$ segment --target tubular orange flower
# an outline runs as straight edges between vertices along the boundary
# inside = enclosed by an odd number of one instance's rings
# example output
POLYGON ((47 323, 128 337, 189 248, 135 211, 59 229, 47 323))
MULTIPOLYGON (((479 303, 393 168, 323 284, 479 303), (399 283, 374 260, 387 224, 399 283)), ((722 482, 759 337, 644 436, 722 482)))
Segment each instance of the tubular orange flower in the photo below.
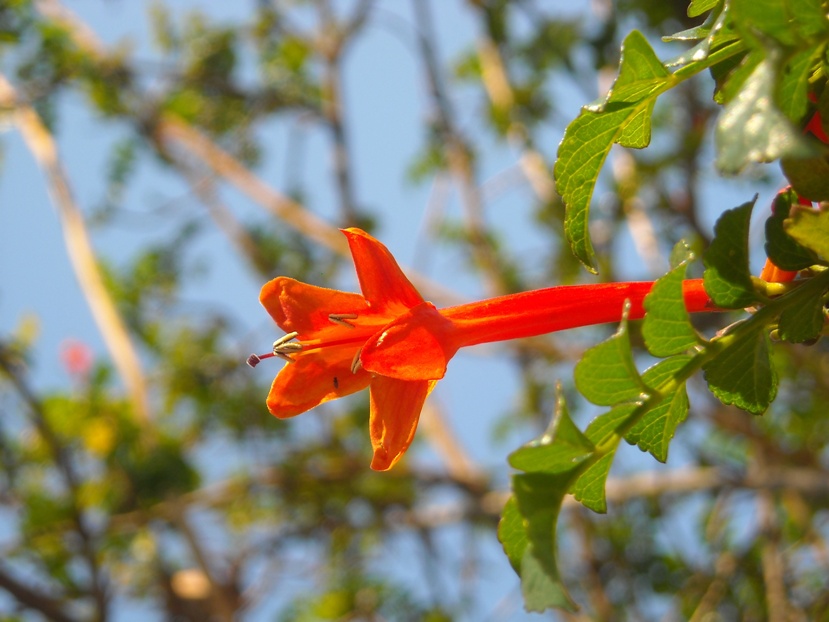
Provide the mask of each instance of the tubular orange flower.
MULTIPOLYGON (((631 300, 630 319, 644 317, 643 300, 653 286, 652 282, 638 282, 556 287, 509 295, 438 310, 420 296, 384 245, 360 229, 344 229, 353 257, 362 295, 309 285, 281 276, 264 285, 259 300, 286 335, 275 342, 271 353, 251 356, 247 362, 253 367, 262 359, 276 356, 289 362, 276 376, 267 399, 268 410, 277 417, 290 418, 325 402, 370 387, 370 435, 374 452, 371 468, 387 471, 401 458, 412 441, 424 401, 436 383, 445 373, 448 362, 461 347, 510 339, 529 337, 574 327, 620 321, 625 300, 631 300)), ((689 311, 713 310, 700 279, 684 281, 685 303, 689 311)))

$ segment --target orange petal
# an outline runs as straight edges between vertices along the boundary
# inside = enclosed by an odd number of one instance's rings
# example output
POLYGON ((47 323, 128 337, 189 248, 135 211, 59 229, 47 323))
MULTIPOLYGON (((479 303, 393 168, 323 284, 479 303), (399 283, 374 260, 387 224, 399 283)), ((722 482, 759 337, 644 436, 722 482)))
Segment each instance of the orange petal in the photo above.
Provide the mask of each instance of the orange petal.
POLYGON ((381 471, 388 470, 398 462, 410 445, 414 436, 422 407, 426 398, 437 381, 406 381, 376 376, 372 379, 370 393, 370 435, 374 453, 371 469, 381 471))
POLYGON ((361 295, 306 284, 287 277, 278 277, 265 284, 260 293, 260 301, 279 327, 288 332, 298 331, 302 336, 311 334, 321 329, 333 326, 329 319, 329 314, 358 314, 366 312, 369 306, 361 295))
POLYGON ((328 348, 318 351, 299 353, 294 363, 287 363, 277 375, 273 383, 267 399, 267 405, 270 412, 280 418, 289 418, 302 413, 322 403, 354 393, 367 387, 371 381, 371 374, 362 368, 353 374, 350 367, 356 350, 352 345, 336 348, 328 348))
POLYGON ((347 237, 362 292, 368 302, 378 308, 378 310, 391 308, 398 312, 415 306, 424 301, 416 289, 404 274, 388 249, 377 240, 362 230, 355 228, 341 230, 347 237))
POLYGON ((434 380, 442 378, 445 374, 448 361, 457 352, 457 347, 452 345, 451 335, 452 325, 449 321, 442 317, 431 303, 422 303, 403 314, 367 340, 361 351, 361 363, 365 369, 378 375, 403 380, 434 380))

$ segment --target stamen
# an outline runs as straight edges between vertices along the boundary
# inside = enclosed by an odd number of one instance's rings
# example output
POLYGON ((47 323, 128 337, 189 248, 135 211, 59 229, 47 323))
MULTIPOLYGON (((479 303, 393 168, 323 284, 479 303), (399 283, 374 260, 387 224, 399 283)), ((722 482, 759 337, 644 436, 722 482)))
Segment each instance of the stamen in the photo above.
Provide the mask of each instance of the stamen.
POLYGON ((246 362, 251 368, 255 368, 263 359, 274 357, 274 353, 270 352, 272 353, 267 353, 258 355, 256 354, 252 354, 247 358, 246 362))
POLYGON ((356 327, 349 321, 357 319, 358 315, 353 313, 349 313, 347 314, 329 314, 328 319, 333 323, 345 327, 354 329, 356 327))
POLYGON ((279 346, 292 340, 298 336, 298 332, 294 331, 294 332, 289 333, 278 339, 272 344, 275 351, 279 346))
POLYGON ((298 336, 298 332, 294 331, 285 335, 274 342, 272 348, 271 352, 264 354, 251 354, 247 359, 247 364, 254 369, 263 359, 275 357, 279 358, 287 362, 293 363, 294 361, 287 353, 299 353, 303 348, 302 343, 289 343, 298 336))
POLYGON ((362 368, 362 364, 360 360, 361 351, 363 350, 361 346, 356 352, 352 360, 351 367, 351 373, 355 374, 362 368))

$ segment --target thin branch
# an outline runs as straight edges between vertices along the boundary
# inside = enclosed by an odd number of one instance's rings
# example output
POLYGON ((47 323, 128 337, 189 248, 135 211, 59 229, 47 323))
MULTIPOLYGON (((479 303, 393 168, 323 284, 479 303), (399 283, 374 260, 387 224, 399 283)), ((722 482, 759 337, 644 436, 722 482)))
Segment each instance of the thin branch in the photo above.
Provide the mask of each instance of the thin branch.
POLYGON ((411 0, 418 31, 417 39, 426 74, 428 89, 434 103, 437 129, 443 141, 448 165, 459 187, 467 231, 474 259, 483 272, 490 295, 506 294, 508 288, 496 252, 489 238, 483 214, 483 204, 475 175, 474 163, 468 146, 455 125, 453 112, 448 98, 444 90, 437 58, 428 0, 411 0))
POLYGON ((64 601, 53 598, 33 589, 30 581, 24 582, 15 578, 3 568, 0 568, 0 587, 13 597, 19 603, 24 606, 37 611, 50 621, 57 622, 78 622, 66 613, 67 606, 64 601))
MULTIPOLYGON (((345 238, 337 228, 305 209, 302 205, 273 189, 236 159, 199 131, 186 123, 167 115, 158 122, 154 129, 156 138, 162 145, 175 144, 200 160, 217 175, 223 178, 254 202, 269 211, 272 215, 303 235, 335 253, 350 258, 350 252, 345 238)), ((407 271, 413 283, 424 293, 443 304, 455 304, 458 300, 457 295, 421 276, 407 271)))
POLYGON ((60 161, 54 139, 34 109, 20 101, 12 85, 0 73, 0 107, 13 110, 13 118, 29 149, 45 174, 50 194, 59 214, 68 254, 77 279, 115 365, 127 388, 136 417, 140 423, 146 427, 150 420, 150 410, 145 379, 138 356, 124 323, 105 285, 81 212, 74 201, 68 178, 60 161))
POLYGON ((102 621, 107 618, 108 600, 106 580, 101 570, 94 544, 94 537, 88 526, 79 503, 82 482, 76 471, 66 447, 58 437, 47 418, 42 404, 22 375, 5 346, 0 343, 0 370, 10 379, 11 383, 28 408, 35 426, 52 455, 58 470, 69 492, 71 503, 71 513, 72 521, 81 543, 81 553, 87 564, 92 588, 91 592, 98 610, 98 620, 102 621))

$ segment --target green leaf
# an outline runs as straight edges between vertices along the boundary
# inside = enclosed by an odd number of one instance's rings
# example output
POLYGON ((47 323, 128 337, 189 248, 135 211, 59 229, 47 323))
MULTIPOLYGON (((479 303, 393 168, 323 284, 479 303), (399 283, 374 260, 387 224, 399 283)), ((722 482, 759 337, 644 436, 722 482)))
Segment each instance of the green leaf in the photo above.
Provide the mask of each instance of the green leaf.
POLYGON ((657 460, 663 463, 667 461, 669 446, 678 425, 686 419, 689 409, 689 402, 684 384, 672 393, 667 395, 655 406, 650 409, 628 433, 625 438, 629 443, 637 445, 642 451, 649 452, 657 460))
POLYGON ((595 273, 594 252, 589 235, 589 205, 599 173, 612 145, 616 143, 630 147, 645 147, 650 141, 650 120, 655 98, 673 84, 672 76, 659 60, 642 34, 633 30, 623 42, 619 76, 602 104, 584 108, 576 119, 569 124, 559 147, 554 172, 558 190, 566 206, 565 231, 574 255, 591 271, 595 273))
POLYGON ((785 232, 804 247, 812 251, 825 260, 829 260, 829 210, 822 209, 816 210, 809 208, 794 207, 791 211, 789 217, 784 221, 783 225, 785 232))
POLYGON ((808 40, 818 40, 825 39, 829 29, 829 17, 825 8, 824 0, 790 0, 786 5, 789 22, 800 38, 808 40))
MULTIPOLYGON (((679 424, 687 417, 689 406, 684 380, 669 391, 657 402, 647 410, 641 418, 625 435, 626 442, 637 445, 641 450, 651 453, 660 462, 667 461, 669 445, 679 424)), ((667 383, 693 359, 689 356, 676 356, 657 363, 643 374, 642 378, 644 382, 655 389, 667 383)))
POLYGON ((705 268, 704 277, 705 289, 716 306, 729 309, 745 308, 759 300, 753 287, 749 267, 748 238, 751 212, 757 196, 753 200, 722 214, 715 225, 715 236, 703 258, 705 268))
POLYGON ((597 513, 606 513, 607 509, 606 494, 606 482, 615 454, 615 448, 585 470, 572 486, 570 491, 579 502, 586 507, 597 513))
POLYGON ((523 517, 519 510, 515 496, 511 495, 504 507, 498 526, 498 538, 514 570, 520 575, 521 563, 528 544, 528 540, 523 517))
POLYGON ((637 409, 638 405, 634 403, 627 403, 615 407, 609 411, 598 416, 590 423, 585 431, 585 435, 597 446, 602 446, 610 442, 614 436, 618 436, 617 430, 625 426, 633 413, 637 409))
MULTIPOLYGON (((557 522, 564 496, 575 479, 577 471, 555 474, 517 474, 512 477, 513 490, 518 510, 523 517, 527 543, 522 555, 520 565, 521 587, 526 610, 541 612, 554 607, 575 612, 576 607, 561 580, 556 560, 556 542, 557 522)), ((512 552, 513 556, 520 547, 519 543, 512 552)), ((514 529, 514 517, 509 526, 514 529)), ((517 539, 517 534, 511 533, 513 540, 517 539)))
POLYGON ((805 158, 816 156, 816 150, 800 131, 774 104, 774 93, 778 78, 776 63, 766 58, 754 69, 732 101, 728 104, 718 120, 715 136, 717 152, 716 164, 721 171, 728 174, 738 174, 747 164, 755 162, 769 162, 785 157, 805 158))
POLYGON ((637 400, 647 388, 640 378, 633 360, 626 320, 628 306, 626 304, 625 315, 616 334, 586 351, 576 366, 574 372, 575 383, 580 392, 591 402, 598 405, 614 405, 624 402, 637 400))
MULTIPOLYGON (((791 25, 787 5, 791 3, 784 0, 730 0, 731 16, 735 23, 735 27, 750 38, 759 38, 759 35, 766 35, 765 39, 772 37, 781 43, 790 46, 794 44, 796 39, 796 34, 791 25)), ((757 41, 758 47, 761 42, 757 41)))
POLYGON ((776 266, 784 270, 801 270, 813 265, 818 261, 815 253, 800 244, 787 234, 784 228, 784 221, 788 218, 792 206, 797 204, 797 194, 790 188, 777 193, 772 206, 772 214, 767 220, 765 226, 766 241, 765 250, 768 257, 776 266))
POLYGON ((779 319, 778 332, 781 339, 793 343, 801 343, 813 340, 819 337, 824 326, 826 318, 823 297, 811 299, 807 304, 790 306, 783 310, 779 319))
POLYGON ((692 0, 687 10, 688 17, 696 17, 707 11, 711 10, 720 4, 721 0, 692 0))
POLYGON ((686 355, 677 355, 660 361, 646 370, 642 375, 643 382, 654 391, 664 390, 663 386, 691 361, 693 357, 686 355))
POLYGON ((822 51, 822 46, 806 48, 790 54, 783 65, 775 93, 775 99, 781 112, 789 119, 796 122, 802 120, 806 113, 808 106, 809 79, 822 51))
POLYGON ((651 291, 644 301, 645 317, 643 323, 642 332, 648 351, 655 356, 664 357, 686 351, 700 343, 700 339, 690 322, 688 313, 685 306, 683 292, 683 281, 688 266, 684 262, 656 281, 651 291))
POLYGON ((509 464, 514 468, 529 472, 539 472, 556 473, 571 470, 592 456, 595 450, 594 446, 572 421, 559 384, 557 388, 557 404, 555 414, 547 431, 542 436, 509 455, 509 464))
POLYGON ((789 158, 781 160, 781 166, 784 174, 794 190, 802 197, 807 197, 812 201, 820 201, 829 200, 829 156, 818 156, 804 159, 789 158))
POLYGON ((762 414, 774 399, 777 392, 777 377, 771 362, 769 348, 769 340, 766 327, 761 325, 753 330, 736 335, 726 335, 718 340, 711 340, 709 347, 727 342, 727 344, 714 358, 703 365, 704 376, 712 393, 725 404, 737 406, 753 414, 762 414))

